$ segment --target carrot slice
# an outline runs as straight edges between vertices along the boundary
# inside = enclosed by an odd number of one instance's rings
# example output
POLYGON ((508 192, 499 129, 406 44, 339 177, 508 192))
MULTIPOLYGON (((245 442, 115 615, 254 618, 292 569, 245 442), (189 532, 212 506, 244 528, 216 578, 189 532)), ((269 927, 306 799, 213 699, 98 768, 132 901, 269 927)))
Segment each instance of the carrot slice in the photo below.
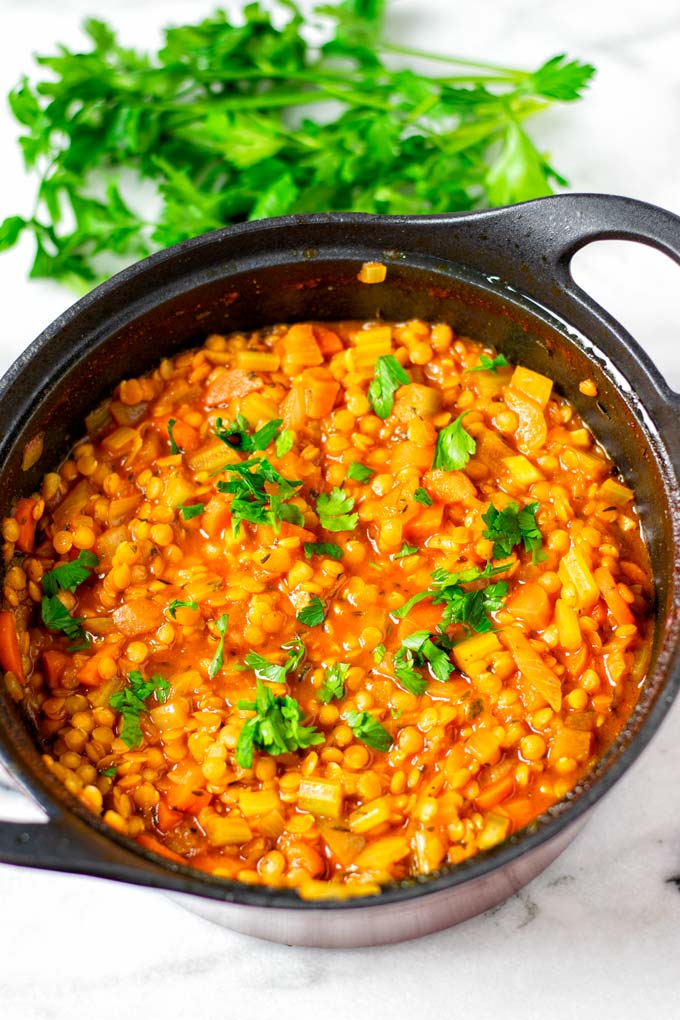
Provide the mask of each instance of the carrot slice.
POLYGON ((0 665, 5 672, 12 672, 22 684, 25 681, 14 615, 9 611, 0 611, 0 665))
POLYGON ((222 369, 214 374, 206 390, 205 403, 209 407, 227 403, 232 399, 244 397, 249 393, 262 389, 264 384, 262 379, 242 369, 222 369))
POLYGON ((327 369, 311 367, 303 371, 299 383, 295 385, 302 390, 306 413, 309 418, 318 420, 326 417, 332 412, 340 387, 327 369))
POLYGON ((593 575, 610 612, 619 625, 631 624, 635 622, 633 615, 628 605, 619 593, 616 582, 612 574, 606 567, 600 566, 594 570, 593 575))
POLYGON ((19 535, 16 541, 16 545, 21 552, 28 553, 34 552, 35 542, 36 521, 33 516, 33 511, 36 505, 36 500, 28 498, 23 498, 18 501, 14 515, 19 527, 19 535))
POLYGON ((71 657, 64 653, 57 650, 47 650, 42 653, 42 668, 47 683, 50 688, 54 688, 60 686, 61 680, 66 669, 72 662, 71 657))
POLYGON ((536 631, 546 628, 550 620, 552 611, 550 600, 545 590, 540 584, 533 582, 526 582, 508 601, 506 607, 512 614, 527 623, 531 630, 536 631))
POLYGON ((495 782, 484 788, 475 799, 476 806, 483 811, 489 810, 506 799, 513 792, 514 786, 514 779, 512 775, 504 776, 495 782))

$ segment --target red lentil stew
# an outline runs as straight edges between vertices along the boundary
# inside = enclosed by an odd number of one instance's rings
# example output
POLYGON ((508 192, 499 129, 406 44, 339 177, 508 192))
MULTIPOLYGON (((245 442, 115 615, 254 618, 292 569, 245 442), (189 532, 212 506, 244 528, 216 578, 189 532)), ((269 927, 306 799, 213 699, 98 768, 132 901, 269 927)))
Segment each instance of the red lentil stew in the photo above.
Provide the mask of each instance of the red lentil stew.
MULTIPOLYGON (((202 347, 165 361, 150 375, 125 381, 87 421, 88 436, 3 523, 5 574, 0 622, 0 661, 9 691, 34 722, 48 767, 88 808, 148 849, 203 870, 248 883, 294 888, 308 898, 374 893, 385 883, 455 864, 506 839, 566 795, 608 747, 633 710, 648 661, 653 583, 631 492, 570 404, 554 393, 551 380, 454 333, 448 325, 411 321, 278 326, 247 335, 209 336, 202 347)), ((595 383, 583 379, 580 391, 595 398, 595 383)))

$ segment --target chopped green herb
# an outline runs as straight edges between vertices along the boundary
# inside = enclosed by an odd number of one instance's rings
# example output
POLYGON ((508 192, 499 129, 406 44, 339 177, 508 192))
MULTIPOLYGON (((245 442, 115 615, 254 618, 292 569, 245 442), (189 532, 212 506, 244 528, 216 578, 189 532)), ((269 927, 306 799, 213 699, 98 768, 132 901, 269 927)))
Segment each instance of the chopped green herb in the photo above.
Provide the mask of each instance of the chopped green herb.
POLYGON ((278 458, 282 457, 292 449, 294 442, 294 435, 292 431, 287 428, 280 433, 275 442, 275 451, 278 458))
POLYGON ((301 509, 287 501, 296 495, 296 489, 302 485, 302 481, 291 481, 283 477, 266 458, 253 458, 239 463, 226 465, 224 470, 236 476, 228 482, 218 481, 217 486, 218 491, 234 496, 231 503, 232 529, 235 535, 239 534, 241 522, 246 521, 251 523, 269 525, 278 531, 281 521, 287 521, 300 526, 305 522, 301 509), (276 486, 276 492, 267 492, 266 483, 276 486))
POLYGON ((427 507, 431 506, 433 504, 433 500, 427 492, 423 487, 418 487, 414 493, 414 497, 415 501, 427 507))
POLYGON ((385 752, 391 747, 393 741, 389 732, 383 727, 381 723, 368 712, 364 711, 351 711, 346 714, 344 718, 356 738, 372 749, 385 752))
POLYGON ((218 418, 215 425, 215 434, 222 442, 231 447, 247 453, 264 451, 278 435, 279 429, 282 424, 282 419, 276 419, 268 422, 255 432, 251 432, 248 420, 242 415, 238 413, 235 424, 223 424, 222 419, 218 418))
POLYGON ((51 571, 42 576, 42 585, 44 593, 49 596, 55 596, 58 591, 66 591, 75 592, 76 588, 90 577, 91 572, 98 564, 98 557, 89 551, 81 550, 76 559, 56 567, 51 571))
POLYGON ((116 774, 118 766, 114 765, 100 771, 100 775, 110 778, 113 778, 116 774))
POLYGON ((197 504, 185 505, 180 505, 178 509, 179 509, 182 516, 185 521, 190 520, 202 514, 205 510, 205 504, 201 503, 195 503, 197 504))
POLYGON ((344 697, 345 691, 344 686, 350 666, 348 663, 333 663, 325 669, 324 676, 324 681, 318 693, 318 700, 325 704, 334 699, 340 699, 344 697))
POLYGON ((247 654, 245 658, 245 665, 254 671, 257 678, 273 683, 284 683, 288 673, 298 668, 305 652, 304 643, 297 637, 292 641, 282 646, 283 650, 289 652, 284 665, 277 665, 271 662, 263 656, 251 650, 247 654))
POLYGON ((437 680, 444 682, 455 669, 448 656, 453 643, 443 634, 431 635, 428 630, 414 632, 407 636, 394 657, 395 674, 405 688, 415 695, 421 695, 427 687, 427 680, 417 669, 429 664, 433 674, 437 680))
MULTIPOLYGON (((443 618, 445 625, 456 622, 466 623, 476 630, 491 630, 491 624, 485 613, 501 606, 494 607, 493 602, 503 596, 501 588, 496 588, 495 593, 488 588, 472 592, 465 592, 462 585, 472 583, 507 571, 508 564, 495 567, 489 562, 482 571, 475 567, 458 573, 451 573, 441 569, 435 570, 431 576, 433 580, 432 587, 426 591, 416 593, 411 598, 392 614, 399 619, 405 618, 416 604, 427 598, 431 598, 434 604, 444 604, 445 608, 443 618), (487 605, 482 597, 484 592, 489 592, 487 605), (473 619, 480 626, 474 626, 473 619)), ((504 587, 507 595, 507 583, 500 582, 504 587)))
POLYGON ((303 715, 301 707, 296 700, 288 696, 281 697, 275 696, 258 675, 255 701, 240 700, 237 707, 241 710, 255 711, 256 715, 244 723, 236 746, 236 760, 240 767, 249 769, 252 765, 254 749, 260 750, 272 755, 279 755, 316 745, 322 743, 324 739, 323 735, 310 726, 302 725, 303 715))
POLYGON ((229 618, 227 613, 220 615, 215 622, 220 637, 217 648, 209 666, 208 671, 209 676, 212 680, 223 667, 224 659, 224 646, 229 618))
POLYGON ((171 601, 168 607, 168 612, 172 619, 176 619, 176 611, 180 608, 188 608, 194 610, 198 609, 198 604, 192 600, 185 601, 176 599, 171 601))
POLYGON ((144 680, 142 673, 138 671, 132 671, 128 677, 128 686, 112 694, 109 703, 114 710, 121 713, 123 720, 123 724, 120 735, 129 748, 135 748, 142 742, 143 736, 139 720, 141 713, 147 710, 146 702, 153 694, 158 703, 164 703, 167 699, 170 688, 168 680, 159 675, 154 675, 148 680, 144 680))
POLYGON ((433 468, 448 471, 462 470, 476 450, 476 441, 463 427, 462 420, 470 411, 465 411, 454 421, 442 429, 438 434, 433 463, 433 468))
POLYGON ((525 550, 531 552, 534 565, 548 558, 542 550, 542 536, 536 520, 536 514, 539 508, 539 502, 532 502, 520 510, 518 503, 510 502, 500 511, 491 505, 481 519, 489 526, 483 533, 484 537, 493 542, 492 556, 495 560, 509 557, 515 547, 523 543, 525 550))
POLYGON ((318 496, 316 507, 322 528, 335 532, 355 530, 358 522, 358 514, 350 512, 354 509, 354 499, 335 486, 330 493, 322 493, 318 496))
POLYGON ((308 560, 314 555, 324 556, 336 560, 340 560, 343 555, 343 550, 336 544, 319 542, 317 543, 305 542, 303 546, 305 556, 308 560))
POLYGON ((427 686, 427 681, 425 677, 415 669, 416 662, 413 651, 403 645, 394 655, 394 671, 397 678, 405 689, 416 696, 421 695, 425 690, 427 686))
POLYGON ((464 374, 483 371, 490 371, 496 374, 499 367, 508 367, 509 363, 502 353, 492 358, 485 354, 481 354, 479 362, 476 366, 465 370, 464 374))
POLYGON ((174 439, 174 435, 173 431, 176 424, 176 420, 172 418, 168 421, 167 429, 170 441, 171 447, 171 454, 175 455, 183 452, 174 439))
POLYGON ((415 554, 419 551, 417 547, 410 545, 404 542, 400 549, 394 556, 395 560, 415 554))
POLYGON ((382 662, 386 654, 386 646, 381 643, 373 650, 373 656, 374 662, 377 666, 382 662))
POLYGON ((391 706, 390 711, 392 718, 396 720, 400 718, 403 713, 403 709, 400 707, 395 708, 391 706))
POLYGON ((44 596, 41 601, 41 614, 43 623, 50 629, 56 631, 61 631, 72 641, 80 641, 86 636, 82 626, 84 618, 73 618, 56 594, 48 597, 44 596))
POLYGON ((394 355, 389 354, 378 357, 375 367, 374 376, 368 390, 368 398, 377 416, 383 419, 388 418, 392 411, 394 403, 394 395, 399 386, 409 384, 411 379, 394 355))
POLYGON ((298 612, 296 618, 299 622, 307 626, 312 627, 320 625, 323 621, 325 616, 325 606, 317 594, 310 599, 310 603, 298 612))
POLYGON ((375 470, 358 462, 352 462, 347 469, 347 478, 362 483, 366 482, 375 474, 375 470))

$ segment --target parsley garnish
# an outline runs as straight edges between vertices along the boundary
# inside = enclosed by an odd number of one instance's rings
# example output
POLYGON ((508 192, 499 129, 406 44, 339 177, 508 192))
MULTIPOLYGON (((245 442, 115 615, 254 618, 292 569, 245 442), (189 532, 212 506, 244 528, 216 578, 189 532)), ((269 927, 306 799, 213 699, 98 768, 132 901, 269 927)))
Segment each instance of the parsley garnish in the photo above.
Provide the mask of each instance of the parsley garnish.
POLYGON ((433 504, 433 500, 427 492, 423 487, 418 487, 414 493, 414 497, 415 501, 427 507, 431 506, 433 504))
POLYGON ((174 418, 170 418, 167 425, 167 429, 171 447, 171 454, 175 455, 183 452, 174 439, 173 429, 176 424, 176 420, 174 418))
POLYGON ((44 596, 41 602, 41 614, 43 623, 50 629, 56 631, 61 631, 72 641, 80 640, 85 636, 82 626, 85 618, 74 618, 70 614, 57 595, 48 597, 44 596))
POLYGON ((49 596, 55 596, 58 591, 67 591, 74 592, 78 586, 88 579, 92 571, 98 564, 98 557, 89 551, 81 550, 76 559, 58 566, 51 571, 43 575, 42 584, 44 593, 49 596))
POLYGON ((275 695, 258 676, 255 701, 238 700, 238 709, 255 711, 256 715, 244 723, 236 746, 236 761, 243 769, 252 767, 254 749, 260 750, 275 756, 316 745, 324 741, 323 735, 310 726, 302 725, 303 714, 300 706, 296 700, 288 696, 280 697, 275 695))
POLYGON ((257 678, 273 683, 284 683, 288 673, 297 668, 302 660, 305 652, 304 644, 300 638, 296 637, 290 642, 282 646, 283 650, 289 652, 284 665, 277 665, 271 662, 263 656, 251 650, 247 654, 245 658, 245 665, 254 671, 257 678))
POLYGON ((394 394, 400 386, 410 383, 409 376, 394 355, 389 354, 378 357, 375 367, 374 376, 368 390, 368 398, 376 415, 383 419, 388 418, 394 406, 394 394))
POLYGON ((275 444, 275 451, 278 458, 282 457, 292 449, 294 441, 294 435, 292 431, 288 429, 282 431, 276 439, 275 444))
POLYGON ((378 665, 382 662, 385 656, 386 652, 386 646, 381 643, 373 650, 373 659, 375 664, 378 665))
POLYGON ((410 545, 406 543, 403 543, 399 551, 394 555, 394 560, 412 555, 419 552, 417 547, 410 545))
POLYGON ((347 478, 360 483, 365 483, 375 474, 375 470, 358 462, 352 462, 347 469, 347 478))
POLYGON ((159 675, 152 676, 149 680, 144 680, 140 671, 132 671, 128 676, 128 686, 112 694, 109 703, 114 710, 120 712, 123 718, 123 724, 120 736, 130 749, 136 747, 141 743, 143 736, 139 721, 141 713, 146 711, 146 702, 151 695, 155 695, 156 701, 160 703, 166 702, 170 688, 168 680, 159 675))
POLYGON ((116 775, 117 769, 117 765, 113 765, 105 769, 100 770, 100 775, 110 778, 112 778, 116 775))
POLYGON ((235 535, 239 534, 241 521, 247 521, 251 523, 268 525, 278 530, 281 522, 286 521, 301 526, 305 521, 300 509, 287 501, 296 495, 296 489, 304 483, 300 481, 290 481, 282 476, 266 458, 254 458, 235 464, 226 465, 224 470, 237 476, 227 482, 221 481, 216 484, 219 492, 230 494, 234 497, 231 504, 232 528, 235 535), (269 492, 265 487, 266 483, 276 487, 276 492, 269 492))
POLYGON ((463 427, 462 420, 470 411, 465 411, 454 421, 441 430, 438 435, 433 463, 433 468, 448 471, 462 470, 476 450, 476 441, 463 427))
POLYGON ((176 611, 180 608, 188 608, 194 610, 198 609, 198 605, 195 601, 191 600, 184 601, 175 599, 171 601, 168 607, 168 612, 172 619, 176 619, 176 611))
POLYGON ((215 622, 220 638, 214 655, 208 668, 209 677, 213 679, 222 668, 224 661, 224 645, 229 619, 228 614, 221 614, 215 622))
POLYGON ((454 623, 461 623, 474 630, 482 632, 492 629, 492 625, 486 613, 496 611, 502 607, 508 591, 507 582, 501 581, 482 589, 467 592, 462 586, 508 571, 508 564, 494 567, 489 562, 483 570, 474 568, 458 573, 451 573, 441 569, 435 570, 432 575, 432 587, 426 591, 417 593, 392 614, 399 619, 405 618, 416 604, 425 599, 431 598, 434 605, 444 605, 442 623, 446 627, 454 623))
POLYGON ((482 352, 479 362, 476 366, 466 369, 463 374, 474 372, 486 371, 490 371, 496 374, 499 367, 508 367, 509 363, 502 353, 492 358, 482 352))
POLYGON ((318 700, 325 704, 334 699, 341 699, 345 693, 344 686, 350 666, 348 663, 333 663, 325 669, 324 676, 324 682, 318 692, 318 700))
POLYGON ((534 564, 544 561, 547 557, 542 550, 542 536, 536 520, 536 514, 539 508, 539 502, 532 502, 520 510, 518 503, 510 502, 500 512, 492 504, 481 519, 488 525, 482 536, 493 542, 492 555, 494 559, 508 558, 516 546, 523 543, 525 550, 532 553, 532 560, 534 564))
POLYGON ((301 623, 310 627, 318 626, 323 622, 325 614, 325 607, 318 595, 314 595, 307 606, 306 606, 297 613, 296 619, 301 623))
POLYGON ((250 432, 250 425, 247 419, 241 414, 237 414, 235 424, 223 424, 222 419, 218 418, 215 425, 215 434, 222 442, 231 447, 247 453, 264 451, 278 435, 279 428, 282 424, 282 419, 276 419, 268 422, 255 432, 250 432))
POLYGON ((317 543, 305 542, 303 546, 305 557, 309 560, 313 554, 323 556, 336 560, 340 560, 343 555, 343 550, 336 544, 319 542, 317 543))
POLYGON ((393 742, 390 733, 367 711, 349 711, 344 718, 355 736, 367 746, 373 749, 384 752, 388 751, 393 742))
POLYGON ((350 512, 354 509, 354 499, 336 486, 330 493, 323 493, 318 496, 316 508, 322 528, 334 532, 354 530, 358 522, 358 514, 350 512))
POLYGON ((186 521, 190 520, 203 513, 205 509, 205 504, 201 503, 195 503, 197 504, 185 505, 180 505, 178 508, 184 520, 186 521))

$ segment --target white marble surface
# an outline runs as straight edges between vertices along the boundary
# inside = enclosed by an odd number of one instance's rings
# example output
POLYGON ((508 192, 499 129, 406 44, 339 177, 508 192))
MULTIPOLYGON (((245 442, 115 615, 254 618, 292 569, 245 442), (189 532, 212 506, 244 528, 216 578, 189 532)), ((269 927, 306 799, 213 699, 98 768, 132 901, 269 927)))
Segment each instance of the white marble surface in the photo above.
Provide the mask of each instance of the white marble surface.
MULTIPOLYGON (((680 890, 668 880, 680 872, 680 703, 647 751, 606 799, 572 847, 545 873, 501 908, 449 931, 400 946, 357 951, 300 950, 266 944, 227 932, 191 916, 162 895, 99 881, 0 867, 0 1015, 7 1020, 66 1020, 75 1014, 100 1020, 191 1016, 205 1018, 276 1016, 280 1020, 315 1014, 331 1020, 360 1012, 372 1018, 445 1015, 490 1020, 499 1016, 575 1020, 587 1014, 602 1020, 641 1020, 676 1017, 680 946, 680 890)), ((577 190, 617 191, 680 210, 680 69, 680 11, 677 0, 530 0, 487 0, 475 5, 442 0, 393 0, 391 22, 392 37, 503 63, 532 63, 564 49, 597 64, 600 74, 586 103, 549 113, 533 131, 577 190)), ((677 298, 680 270, 658 254, 636 245, 607 243, 577 256, 578 279, 629 326, 675 387, 680 389, 677 298)), ((111 12, 111 5, 85 0, 0 0, 0 94, 30 65, 30 53, 78 38, 77 22, 86 14, 111 12)), ((27 283, 28 245, 0 258, 3 325, 0 334, 0 366, 4 369, 34 335, 70 302, 70 295, 51 283, 27 283)), ((118 0, 113 11, 128 41, 152 40, 162 23, 206 14, 213 5, 201 0, 118 0)), ((11 124, 0 118, 0 217, 29 208, 32 186, 23 177, 11 124)), ((0 815, 20 817, 32 811, 18 795, 0 791, 0 815)))

